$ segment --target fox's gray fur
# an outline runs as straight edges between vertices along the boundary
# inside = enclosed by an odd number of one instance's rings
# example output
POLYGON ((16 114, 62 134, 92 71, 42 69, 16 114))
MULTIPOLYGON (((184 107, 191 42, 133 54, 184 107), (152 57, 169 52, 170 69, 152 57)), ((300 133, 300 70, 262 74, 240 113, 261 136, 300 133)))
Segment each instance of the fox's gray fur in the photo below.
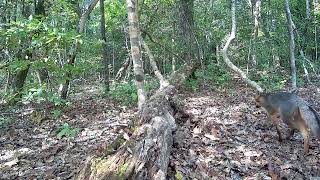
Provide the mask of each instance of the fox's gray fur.
POLYGON ((320 139, 320 119, 318 114, 315 110, 315 109, 308 105, 306 106, 308 107, 303 106, 298 108, 302 117, 306 122, 308 126, 311 130, 314 135, 319 139, 320 139))
POLYGON ((304 151, 308 153, 309 146, 309 142, 310 138, 308 129, 311 129, 312 133, 320 140, 320 119, 318 114, 308 103, 298 96, 296 92, 277 92, 275 93, 264 93, 260 94, 255 98, 257 107, 263 107, 267 112, 269 118, 276 127, 277 132, 279 137, 279 141, 283 140, 279 126, 279 122, 277 120, 277 115, 279 114, 284 123, 287 124, 290 129, 288 137, 285 139, 290 139, 294 133, 294 129, 299 130, 302 134, 304 138, 304 151))

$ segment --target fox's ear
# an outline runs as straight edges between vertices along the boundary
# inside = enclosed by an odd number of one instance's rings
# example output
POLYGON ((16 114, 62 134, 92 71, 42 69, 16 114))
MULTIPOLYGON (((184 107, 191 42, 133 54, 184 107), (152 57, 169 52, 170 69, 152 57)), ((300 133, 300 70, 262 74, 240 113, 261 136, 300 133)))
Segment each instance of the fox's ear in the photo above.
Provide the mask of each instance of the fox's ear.
POLYGON ((257 91, 256 95, 257 93, 257 96, 263 95, 265 92, 265 90, 261 91, 257 91))
POLYGON ((258 91, 257 96, 267 96, 265 95, 269 94, 269 92, 265 90, 263 92, 259 92, 258 91))

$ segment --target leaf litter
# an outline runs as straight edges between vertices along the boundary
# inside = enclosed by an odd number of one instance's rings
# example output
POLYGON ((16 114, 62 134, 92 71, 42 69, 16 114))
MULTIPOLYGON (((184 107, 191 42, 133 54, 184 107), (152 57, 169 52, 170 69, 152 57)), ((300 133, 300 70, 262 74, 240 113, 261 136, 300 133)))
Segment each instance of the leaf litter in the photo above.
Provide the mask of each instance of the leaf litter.
MULTIPOLYGON (((178 171, 184 175, 188 179, 278 179, 282 178, 287 179, 320 179, 320 150, 319 141, 312 136, 309 153, 304 156, 303 149, 303 138, 297 130, 292 140, 287 140, 282 143, 278 142, 275 128, 267 118, 264 110, 255 108, 254 97, 255 95, 253 91, 246 88, 242 88, 236 92, 231 92, 205 91, 192 94, 186 94, 186 108, 188 113, 192 114, 192 118, 181 124, 175 132, 175 137, 174 146, 171 159, 170 168, 172 175, 178 171)), ((309 89, 301 89, 299 94, 311 103, 319 113, 319 94, 315 90, 309 89)), ((282 134, 287 133, 286 127, 282 123, 282 134)))
MULTIPOLYGON (((205 90, 195 93, 183 92, 182 96, 186 97, 185 108, 190 117, 186 119, 177 119, 178 126, 174 134, 173 149, 170 158, 168 179, 173 179, 178 174, 187 179, 278 179, 282 178, 291 179, 307 179, 320 177, 320 150, 319 141, 313 137, 310 143, 310 151, 307 155, 303 155, 303 137, 297 132, 293 139, 278 143, 275 127, 267 119, 263 110, 256 108, 253 100, 254 92, 242 86, 237 92, 227 91, 209 91, 205 90)), ((0 179, 72 179, 77 175, 88 156, 111 144, 120 133, 128 140, 131 134, 126 130, 136 115, 136 109, 122 106, 107 98, 97 97, 93 98, 88 95, 74 100, 71 106, 65 109, 63 116, 55 120, 47 120, 38 125, 29 120, 27 116, 21 115, 15 121, 4 128, 0 129, 0 179), (57 131, 66 121, 70 126, 81 129, 74 139, 63 137, 60 140, 57 136, 57 131)), ((300 90, 300 95, 310 102, 320 113, 319 94, 310 88, 300 90)), ((282 126, 282 133, 286 133, 286 127, 282 126)))

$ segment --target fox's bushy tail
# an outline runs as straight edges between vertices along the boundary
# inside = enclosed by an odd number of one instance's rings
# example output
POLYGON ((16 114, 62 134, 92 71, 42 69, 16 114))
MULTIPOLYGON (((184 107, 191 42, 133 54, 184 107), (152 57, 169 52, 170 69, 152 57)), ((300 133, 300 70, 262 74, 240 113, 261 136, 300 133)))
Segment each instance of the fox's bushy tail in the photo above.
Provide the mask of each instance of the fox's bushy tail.
POLYGON ((320 139, 320 119, 318 114, 315 110, 315 109, 308 105, 300 107, 299 106, 299 111, 302 117, 306 122, 306 123, 311 130, 314 135, 319 139, 320 139))

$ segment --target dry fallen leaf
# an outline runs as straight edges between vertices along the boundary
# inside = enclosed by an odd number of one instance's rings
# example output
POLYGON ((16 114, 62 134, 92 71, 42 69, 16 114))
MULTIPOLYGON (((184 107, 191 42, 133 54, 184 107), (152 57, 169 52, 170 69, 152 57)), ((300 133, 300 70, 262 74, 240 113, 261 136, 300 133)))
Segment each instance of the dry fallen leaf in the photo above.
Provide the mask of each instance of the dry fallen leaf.
POLYGON ((216 137, 216 136, 208 134, 203 135, 208 138, 209 138, 209 139, 214 141, 215 140, 219 140, 221 138, 216 137))
POLYGON ((257 156, 261 156, 262 152, 252 151, 251 151, 244 152, 244 155, 248 157, 257 156))
POLYGON ((129 140, 130 138, 128 134, 124 132, 123 134, 123 138, 126 140, 129 140))
POLYGON ((201 129, 199 127, 195 127, 193 130, 193 135, 194 137, 201 134, 201 129))
POLYGON ((12 160, 3 164, 4 166, 11 167, 15 165, 19 162, 18 158, 16 158, 12 160))

